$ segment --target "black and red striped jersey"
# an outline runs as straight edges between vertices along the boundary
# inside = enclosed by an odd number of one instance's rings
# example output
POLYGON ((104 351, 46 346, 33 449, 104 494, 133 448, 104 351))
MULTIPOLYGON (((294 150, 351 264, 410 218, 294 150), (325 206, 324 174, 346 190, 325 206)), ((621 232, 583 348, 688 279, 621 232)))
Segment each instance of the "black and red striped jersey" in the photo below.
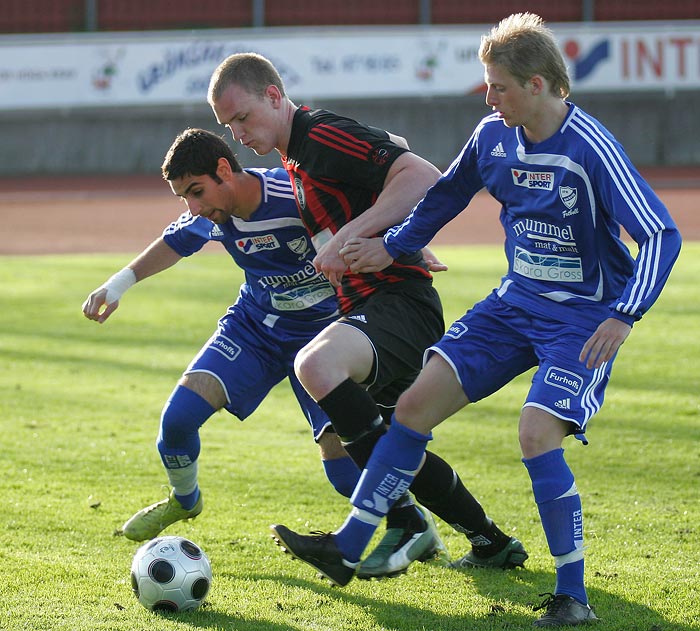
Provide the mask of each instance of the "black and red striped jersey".
MULTIPOLYGON (((343 226, 372 206, 382 190, 388 171, 395 160, 407 150, 391 141, 387 132, 325 110, 312 110, 307 107, 301 107, 295 112, 286 156, 282 160, 294 187, 297 204, 303 222, 318 248, 343 226)), ((368 296, 383 287, 407 280, 432 281, 420 251, 400 257, 385 270, 371 274, 346 274, 338 292, 341 312, 346 313, 360 306, 368 296)))

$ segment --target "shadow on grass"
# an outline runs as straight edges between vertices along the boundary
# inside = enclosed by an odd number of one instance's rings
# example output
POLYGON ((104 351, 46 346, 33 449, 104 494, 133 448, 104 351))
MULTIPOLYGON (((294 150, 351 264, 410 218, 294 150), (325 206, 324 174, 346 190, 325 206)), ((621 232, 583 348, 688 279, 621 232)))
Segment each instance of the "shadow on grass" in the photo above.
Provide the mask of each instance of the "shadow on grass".
MULTIPOLYGON (((542 612, 530 611, 545 598, 538 595, 552 590, 553 573, 547 572, 534 572, 524 569, 508 572, 485 570, 452 570, 445 567, 445 571, 455 572, 455 593, 457 598, 461 581, 468 583, 468 590, 475 590, 488 601, 482 616, 455 613, 451 615, 438 614, 418 602, 414 605, 387 602, 377 582, 376 599, 332 586, 320 581, 311 581, 279 575, 259 574, 247 577, 254 581, 268 581, 308 591, 310 595, 303 608, 294 602, 287 605, 278 599, 270 602, 269 607, 276 609, 275 616, 284 615, 290 620, 286 624, 234 616, 209 608, 198 612, 197 620, 187 620, 193 628, 232 629, 244 629, 248 631, 276 631, 311 628, 334 629, 332 609, 336 603, 358 607, 373 620, 373 628, 409 631, 439 630, 510 631, 517 629, 529 629, 542 612)), ((599 589, 589 589, 589 598, 601 622, 595 627, 611 631, 697 631, 697 626, 673 624, 650 608, 599 589)), ((343 630, 353 628, 355 623, 349 620, 343 630)), ((392 580, 411 580, 410 575, 392 580)))

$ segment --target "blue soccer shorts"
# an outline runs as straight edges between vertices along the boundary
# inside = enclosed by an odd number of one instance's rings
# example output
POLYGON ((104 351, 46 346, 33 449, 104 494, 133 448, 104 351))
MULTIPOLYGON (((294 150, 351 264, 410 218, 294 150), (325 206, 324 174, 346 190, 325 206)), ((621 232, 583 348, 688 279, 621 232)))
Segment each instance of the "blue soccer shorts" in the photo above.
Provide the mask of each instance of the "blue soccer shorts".
POLYGON ((605 390, 610 377, 612 361, 606 362, 598 369, 588 369, 578 358, 582 347, 598 326, 595 322, 590 329, 532 316, 526 312, 508 305, 494 293, 477 304, 462 317, 451 325, 440 341, 426 350, 424 361, 433 353, 437 353, 450 364, 468 399, 473 403, 492 394, 521 374, 537 366, 524 406, 534 406, 574 425, 571 433, 582 434, 588 421, 602 406, 605 390))
POLYGON ((254 412, 273 387, 285 378, 289 379, 292 389, 307 420, 311 426, 316 441, 330 425, 330 420, 298 381, 294 372, 294 359, 299 350, 331 323, 332 319, 314 322, 300 321, 267 316, 239 301, 219 320, 217 329, 188 366, 184 373, 202 372, 209 374, 219 381, 224 390, 227 402, 224 408, 242 421, 254 412))

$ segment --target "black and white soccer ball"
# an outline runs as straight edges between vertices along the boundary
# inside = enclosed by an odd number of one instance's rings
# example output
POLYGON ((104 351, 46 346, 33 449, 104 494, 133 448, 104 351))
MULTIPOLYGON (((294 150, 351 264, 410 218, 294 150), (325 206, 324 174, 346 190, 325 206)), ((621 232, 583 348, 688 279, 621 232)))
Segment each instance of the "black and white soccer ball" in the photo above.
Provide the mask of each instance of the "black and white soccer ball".
POLYGON ((212 573, 210 561, 202 549, 190 540, 177 536, 162 536, 149 541, 138 549, 133 558, 131 569, 131 584, 133 592, 142 605, 151 611, 180 612, 197 609, 201 605, 208 593, 212 582, 212 573))

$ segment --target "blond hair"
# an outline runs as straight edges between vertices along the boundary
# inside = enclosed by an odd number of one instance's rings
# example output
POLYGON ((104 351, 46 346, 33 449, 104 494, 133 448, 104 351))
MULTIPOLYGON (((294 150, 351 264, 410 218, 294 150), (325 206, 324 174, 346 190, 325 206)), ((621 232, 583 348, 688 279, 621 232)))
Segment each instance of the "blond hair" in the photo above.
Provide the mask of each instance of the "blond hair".
POLYGON ((499 22, 489 33, 482 36, 478 55, 483 64, 494 64, 504 67, 523 87, 534 75, 539 75, 546 79, 553 94, 565 99, 570 93, 570 81, 565 62, 552 32, 546 25, 540 16, 527 12, 513 14, 499 22))

